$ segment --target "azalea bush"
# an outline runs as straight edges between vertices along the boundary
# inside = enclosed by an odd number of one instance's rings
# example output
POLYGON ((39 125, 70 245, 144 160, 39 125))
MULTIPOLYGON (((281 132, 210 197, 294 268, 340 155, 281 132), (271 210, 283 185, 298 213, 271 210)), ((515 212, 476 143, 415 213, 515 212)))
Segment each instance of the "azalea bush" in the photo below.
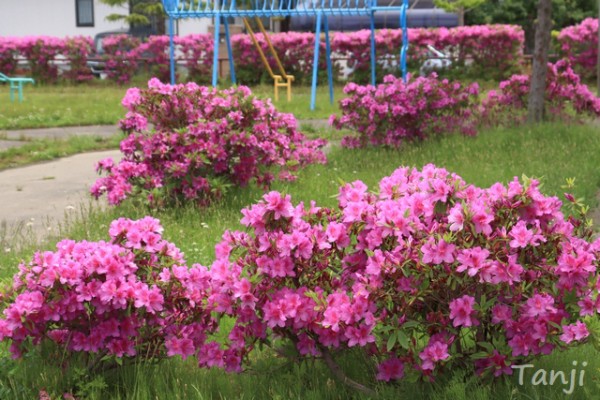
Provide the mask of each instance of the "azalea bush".
POLYGON ((75 83, 83 82, 92 78, 91 72, 85 63, 91 51, 93 43, 91 37, 81 36, 59 38, 47 36, 30 36, 26 37, 0 37, 0 72, 8 75, 17 74, 26 74, 43 83, 55 83, 62 79, 75 83), (28 72, 16 70, 20 60, 27 61, 28 72), (64 64, 64 68, 59 69, 58 64, 64 64))
MULTIPOLYGON (((573 70, 569 62, 564 59, 554 64, 548 64, 545 98, 546 104, 546 114, 548 118, 554 118, 580 120, 589 117, 600 117, 600 99, 593 94, 586 85, 581 83, 581 79, 573 70)), ((526 75, 515 75, 499 84, 499 90, 491 90, 482 102, 481 113, 481 121, 489 125, 506 124, 518 124, 525 121, 530 85, 530 77, 526 75)))
POLYGON ((0 72, 1 72, 7 75, 13 75, 17 67, 18 60, 17 59, 18 49, 16 42, 6 37, 0 37, 0 72))
POLYGON ((565 28, 559 32, 558 39, 561 53, 569 60, 579 75, 587 79, 595 76, 596 70, 598 47, 598 19, 587 18, 579 24, 565 28))
POLYGON ((100 178, 91 189, 93 196, 98 197, 106 193, 110 204, 117 204, 130 196, 142 198, 151 205, 157 206, 191 201, 204 205, 221 195, 228 185, 246 185, 254 180, 259 186, 268 187, 276 173, 279 179, 294 180, 294 170, 311 163, 325 163, 325 157, 320 149, 326 142, 322 140, 308 140, 298 131, 296 119, 290 114, 278 113, 270 101, 257 99, 246 86, 222 90, 199 86, 194 83, 167 86, 153 77, 144 91, 137 88, 129 89, 122 103, 129 111, 120 124, 127 136, 121 143, 122 159, 117 165, 110 159, 101 161, 97 168, 99 172, 106 172, 107 176, 100 178))
POLYGON ((102 58, 105 63, 105 68, 108 78, 120 84, 128 84, 138 69, 138 63, 139 53, 137 49, 140 44, 140 39, 127 35, 114 35, 103 39, 103 53, 102 58))
POLYGON ((211 79, 213 55, 213 37, 208 34, 193 34, 176 38, 179 50, 180 50, 187 70, 187 80, 201 84, 205 84, 209 83, 211 79))
POLYGON ((112 222, 109 229, 110 240, 95 242, 64 240, 58 243, 55 251, 37 252, 29 264, 21 264, 13 282, 12 290, 3 297, 3 317, 0 321, 0 340, 12 340, 10 351, 14 357, 19 357, 44 341, 53 343, 70 353, 82 352, 92 355, 87 366, 92 369, 112 360, 124 358, 131 359, 137 358, 158 359, 178 354, 185 358, 203 346, 207 337, 219 327, 210 314, 211 309, 203 304, 207 297, 207 269, 199 265, 187 267, 182 254, 175 245, 162 238, 162 228, 158 220, 146 217, 136 221, 121 218, 112 222))
POLYGON ((93 46, 93 42, 91 38, 84 36, 77 36, 75 37, 67 37, 64 41, 64 53, 66 58, 69 62, 69 69, 63 73, 63 78, 75 83, 79 83, 91 80, 93 77, 91 70, 87 65, 88 56, 92 53, 93 46))
MULTIPOLYGON (((523 32, 519 27, 507 25, 486 25, 452 28, 408 29, 410 43, 408 57, 411 68, 417 68, 427 57, 427 44, 447 52, 453 60, 452 66, 458 74, 469 73, 504 78, 510 75, 520 65, 524 38, 523 32)), ((117 35, 103 40, 109 78, 123 84, 129 82, 142 59, 156 76, 164 80, 169 78, 168 36, 152 36, 143 42, 126 35, 117 35)), ((34 72, 47 82, 55 82, 56 72, 51 61, 62 55, 84 64, 89 52, 78 45, 69 44, 67 39, 43 36, 25 38, 0 38, 0 71, 7 73, 13 72, 18 59, 23 58, 33 61, 32 67, 38 68, 49 66, 49 76, 43 76, 41 71, 34 72), (73 58, 75 48, 79 49, 73 58)), ((358 83, 368 83, 370 75, 370 30, 347 33, 339 32, 331 35, 331 46, 335 78, 343 68, 349 76, 344 77, 358 83)), ((314 55, 314 33, 287 32, 280 34, 270 34, 270 38, 286 72, 294 76, 296 82, 305 83, 310 81, 314 55)), ((206 83, 212 69, 213 37, 209 34, 197 34, 174 38, 176 47, 176 57, 188 70, 187 80, 206 83)), ((238 78, 243 84, 255 84, 267 77, 263 69, 255 68, 263 63, 248 34, 232 35, 231 39, 238 78)), ((399 73, 398 62, 401 40, 401 30, 391 30, 383 29, 376 32, 377 69, 379 78, 391 73, 399 73)), ((266 40, 259 34, 257 39, 272 69, 278 74, 276 62, 268 50, 266 40)), ((320 42, 319 73, 322 77, 326 73, 325 42, 323 37, 320 42)), ((91 42, 91 38, 79 39, 80 43, 91 42)))
POLYGON ((28 61, 30 71, 29 74, 38 81, 46 83, 55 83, 58 77, 58 68, 52 61, 60 54, 63 47, 63 40, 54 37, 44 36, 27 36, 29 37, 17 38, 19 49, 19 54, 28 61))
POLYGON ((341 186, 336 208, 319 207, 315 202, 294 204, 289 195, 269 191, 259 202, 242 210, 244 231, 227 231, 215 249, 215 260, 209 268, 194 264, 189 268, 175 245, 162 239, 160 223, 149 216, 137 221, 118 219, 109 226, 110 242, 59 242, 57 251, 37 253, 30 263, 21 265, 10 292, 3 295, 0 340, 10 340, 14 357, 47 340, 69 351, 96 354, 95 360, 142 357, 195 356, 200 367, 221 367, 231 371, 242 371, 247 354, 260 345, 290 344, 298 351, 296 357, 321 357, 335 369, 335 356, 350 349, 360 349, 376 366, 376 378, 387 382, 408 377, 430 380, 457 368, 492 377, 513 373, 511 366, 587 341, 595 333, 592 322, 599 310, 598 285, 599 240, 591 241, 592 232, 585 219, 563 216, 559 199, 541 194, 538 181, 529 179, 494 184, 486 189, 467 184, 459 176, 429 164, 421 170, 402 167, 380 181, 377 191, 370 191, 361 180, 341 186))
MULTIPOLYGON (((431 45, 438 49, 446 52, 452 59, 452 68, 459 74, 469 73, 480 76, 481 74, 498 78, 507 77, 520 67, 523 53, 524 33, 520 27, 509 25, 485 25, 481 26, 467 26, 452 28, 417 28, 408 30, 409 41, 408 64, 417 69, 428 56, 427 45, 431 45)), ((332 42, 332 48, 337 55, 348 60, 348 65, 353 71, 349 79, 357 83, 367 83, 370 79, 370 29, 347 33, 335 33, 332 42)), ((402 36, 401 30, 382 29, 376 32, 375 39, 378 59, 377 70, 379 76, 392 73, 399 74, 398 58, 402 36)))
POLYGON ((433 73, 430 77, 410 78, 407 83, 391 75, 386 76, 383 83, 376 86, 368 85, 364 86, 350 83, 344 87, 346 97, 339 102, 342 113, 342 117, 332 116, 330 122, 338 129, 350 129, 356 132, 359 136, 346 136, 341 143, 348 147, 363 147, 368 145, 397 147, 407 140, 423 139, 431 135, 459 131, 465 134, 475 134, 475 122, 471 111, 477 107, 478 85, 474 83, 467 86, 444 79, 440 79, 433 73))
POLYGON ((589 242, 591 232, 582 221, 563 216, 559 199, 542 195, 537 180, 513 181, 506 185, 497 183, 485 190, 465 183, 459 176, 429 164, 422 171, 403 167, 382 179, 376 192, 372 192, 359 180, 340 187, 338 208, 324 208, 314 204, 293 204, 290 196, 271 191, 261 201, 241 211, 247 231, 227 232, 216 248, 216 260, 209 270, 224 283, 213 285, 213 296, 220 296, 223 312, 237 319, 235 327, 248 343, 278 337, 291 341, 300 355, 322 357, 331 362, 335 353, 358 347, 378 363, 377 379, 389 381, 415 375, 430 379, 458 368, 490 376, 511 375, 511 366, 586 340, 589 334, 585 319, 598 313, 598 261, 600 241, 589 242))

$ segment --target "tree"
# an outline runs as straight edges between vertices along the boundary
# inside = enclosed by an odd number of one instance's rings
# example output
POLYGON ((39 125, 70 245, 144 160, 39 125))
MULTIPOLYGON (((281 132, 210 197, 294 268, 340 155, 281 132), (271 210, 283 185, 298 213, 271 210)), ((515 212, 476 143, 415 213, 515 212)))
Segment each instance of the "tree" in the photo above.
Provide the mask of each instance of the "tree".
POLYGON ((165 34, 165 20, 166 16, 162 4, 162 0, 99 0, 103 3, 113 7, 122 7, 127 9, 127 13, 120 14, 114 13, 107 16, 107 20, 112 21, 124 21, 129 25, 132 31, 137 31, 160 34, 165 34))
MULTIPOLYGON (((533 49, 535 34, 535 23, 537 12, 537 0, 487 0, 484 4, 474 9, 466 15, 466 22, 469 24, 485 24, 496 23, 520 25, 524 29, 526 38, 526 49, 529 53, 533 49)), ((596 16, 597 0, 552 0, 552 10, 553 25, 555 29, 560 29, 581 22, 584 18, 596 16)))
POLYGON ((550 45, 552 21, 552 0, 539 0, 538 6, 534 53, 528 105, 528 120, 531 122, 541 122, 544 118, 544 108, 548 58, 548 53, 550 45))
POLYGON ((444 10, 457 13, 459 18, 459 25, 462 26, 465 24, 465 13, 470 11, 486 2, 488 0, 434 0, 434 4, 438 7, 443 8, 444 10))

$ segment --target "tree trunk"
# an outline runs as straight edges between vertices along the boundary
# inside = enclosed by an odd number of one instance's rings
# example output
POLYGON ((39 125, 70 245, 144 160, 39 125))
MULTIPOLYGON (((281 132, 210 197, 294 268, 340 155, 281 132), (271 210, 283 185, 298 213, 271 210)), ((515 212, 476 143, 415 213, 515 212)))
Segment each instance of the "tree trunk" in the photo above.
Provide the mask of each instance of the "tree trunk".
POLYGON ((598 29, 598 40, 597 53, 598 51, 597 58, 596 72, 597 74, 597 96, 600 97, 600 0, 598 0, 598 20, 599 24, 598 29))
POLYGON ((543 120, 544 116, 544 107, 548 57, 551 34, 551 15, 552 7, 551 0, 539 0, 537 14, 537 21, 535 37, 535 45, 533 57, 533 62, 528 107, 528 118, 529 122, 539 122, 543 120))
POLYGON ((460 26, 464 26, 465 24, 465 9, 463 6, 459 6, 457 9, 458 21, 458 25, 460 26))

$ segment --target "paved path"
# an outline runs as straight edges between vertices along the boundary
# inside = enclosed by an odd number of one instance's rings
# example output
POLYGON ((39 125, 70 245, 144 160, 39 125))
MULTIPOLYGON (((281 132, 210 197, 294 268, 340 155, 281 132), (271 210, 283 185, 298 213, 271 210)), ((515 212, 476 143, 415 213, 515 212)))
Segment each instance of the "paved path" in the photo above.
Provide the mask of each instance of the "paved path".
MULTIPOLYGON (((35 236, 33 240, 41 240, 49 234, 56 233, 59 226, 80 215, 80 211, 86 208, 103 206, 104 203, 93 200, 89 194, 89 188, 98 176, 94 169, 95 162, 107 157, 119 158, 121 153, 117 150, 84 153, 48 162, 0 171, 0 236, 5 236, 8 242, 12 236, 19 235, 35 236)), ((107 137, 118 133, 117 126, 87 126, 77 127, 0 131, 0 151, 25 144, 29 140, 45 138, 67 139, 72 136, 90 135, 107 137)))
POLYGON ((109 137, 120 132, 116 126, 98 125, 93 126, 67 127, 36 129, 10 130, 0 130, 0 151, 12 147, 20 146, 30 140, 45 138, 65 139, 71 136, 94 136, 109 137))

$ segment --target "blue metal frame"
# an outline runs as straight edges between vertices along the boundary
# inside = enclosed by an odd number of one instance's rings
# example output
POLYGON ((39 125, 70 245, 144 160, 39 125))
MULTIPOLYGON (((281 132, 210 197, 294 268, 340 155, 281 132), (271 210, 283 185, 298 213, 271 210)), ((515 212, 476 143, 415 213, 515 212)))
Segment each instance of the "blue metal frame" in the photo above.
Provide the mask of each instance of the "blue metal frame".
POLYGON ((251 8, 238 8, 235 0, 162 0, 165 11, 169 17, 171 83, 175 84, 174 37, 173 20, 187 18, 214 18, 215 23, 213 59, 212 85, 217 87, 218 79, 218 52, 220 36, 220 20, 224 23, 232 83, 236 83, 227 17, 262 17, 316 15, 313 75, 311 97, 311 111, 315 106, 321 27, 325 33, 327 66, 330 101, 333 102, 333 84, 329 33, 328 16, 335 15, 369 15, 371 20, 371 84, 376 85, 376 60, 374 24, 374 13, 380 10, 399 10, 402 33, 402 44, 400 52, 400 67, 403 78, 406 82, 406 60, 408 49, 408 33, 406 27, 406 12, 408 8, 408 0, 403 0, 402 5, 381 7, 377 7, 377 0, 314 0, 306 6, 297 8, 298 0, 251 0, 251 8))

